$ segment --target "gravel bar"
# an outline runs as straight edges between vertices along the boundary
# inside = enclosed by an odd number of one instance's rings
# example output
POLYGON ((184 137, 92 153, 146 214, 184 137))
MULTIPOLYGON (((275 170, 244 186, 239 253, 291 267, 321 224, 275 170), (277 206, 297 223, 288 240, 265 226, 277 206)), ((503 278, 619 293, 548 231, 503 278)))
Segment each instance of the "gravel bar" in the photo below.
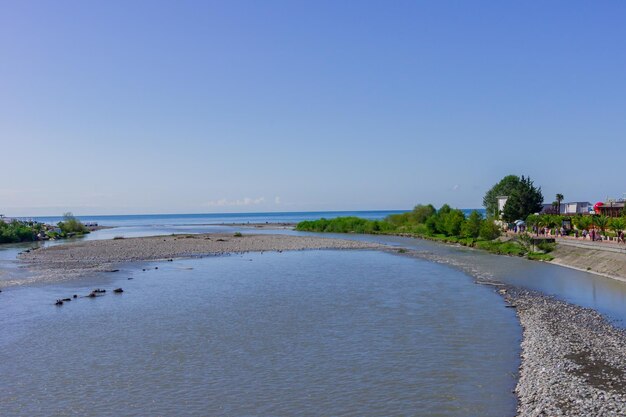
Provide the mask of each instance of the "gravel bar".
MULTIPOLYGON (((289 251, 313 249, 380 249, 382 245, 373 243, 339 239, 303 236, 256 234, 237 236, 230 234, 191 234, 88 241, 58 245, 24 252, 18 256, 22 264, 34 273, 20 284, 64 280, 95 272, 115 271, 115 266, 125 262, 163 260, 176 258, 224 255, 234 253, 274 251, 289 251)), ((17 283, 9 281, 3 281, 9 285, 17 283)))
POLYGON ((523 331, 520 373, 516 391, 519 401, 517 416, 626 416, 626 331, 616 328, 600 314, 594 310, 577 306, 540 294, 512 287, 498 289, 511 306, 515 306, 523 331))

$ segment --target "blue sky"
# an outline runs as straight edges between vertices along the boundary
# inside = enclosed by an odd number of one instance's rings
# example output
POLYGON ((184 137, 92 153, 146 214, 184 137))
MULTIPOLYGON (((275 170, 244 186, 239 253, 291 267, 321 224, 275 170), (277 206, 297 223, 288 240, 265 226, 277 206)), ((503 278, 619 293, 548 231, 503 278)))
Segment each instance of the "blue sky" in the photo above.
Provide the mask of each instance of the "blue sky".
POLYGON ((483 193, 507 173, 531 175, 550 203, 558 191, 568 200, 596 200, 625 194, 626 120, 626 3, 617 1, 488 2, 348 1, 228 1, 218 2, 36 1, 4 2, 0 16, 0 212, 9 215, 55 215, 71 209, 75 214, 400 209, 422 202, 447 203, 460 207, 481 207, 483 193))

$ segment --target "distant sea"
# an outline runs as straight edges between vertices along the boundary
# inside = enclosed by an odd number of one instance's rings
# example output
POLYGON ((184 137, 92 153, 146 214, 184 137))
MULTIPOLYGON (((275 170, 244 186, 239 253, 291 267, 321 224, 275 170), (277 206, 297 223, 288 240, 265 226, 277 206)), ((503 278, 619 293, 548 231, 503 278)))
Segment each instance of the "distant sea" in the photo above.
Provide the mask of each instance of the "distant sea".
MULTIPOLYGON (((355 216, 372 220, 380 220, 392 214, 404 213, 411 210, 385 210, 381 211, 322 211, 300 212, 271 212, 249 213, 219 213, 197 214, 156 214, 77 216, 83 223, 96 223, 102 226, 130 227, 135 226, 173 226, 196 225, 210 225, 240 223, 295 223, 306 220, 314 220, 322 218, 328 219, 346 216, 355 216)), ((43 216, 39 217, 25 217, 21 219, 35 220, 44 223, 55 224, 62 220, 62 216, 43 216)), ((463 209, 467 216, 473 209, 463 209)), ((484 209, 477 210, 484 214, 484 209)))
MULTIPOLYGON (((313 220, 321 218, 332 218, 346 216, 356 216, 374 220, 382 219, 391 214, 401 213, 407 210, 390 210, 386 211, 332 211, 310 212, 270 212, 248 213, 216 213, 194 214, 157 214, 121 215, 76 216, 85 223, 97 223, 103 226, 171 226, 196 225, 211 225, 241 223, 295 223, 306 220, 313 220)), ((55 224, 63 219, 59 215, 49 217, 33 217, 32 219, 41 222, 55 224)))

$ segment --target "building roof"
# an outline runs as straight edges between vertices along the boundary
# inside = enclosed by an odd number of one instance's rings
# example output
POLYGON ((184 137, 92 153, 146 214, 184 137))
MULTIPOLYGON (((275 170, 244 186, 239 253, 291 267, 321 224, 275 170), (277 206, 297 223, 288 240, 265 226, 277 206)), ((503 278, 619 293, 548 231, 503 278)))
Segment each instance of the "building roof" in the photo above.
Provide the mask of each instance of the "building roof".
POLYGON ((602 207, 601 205, 600 208, 622 208, 625 206, 625 202, 604 202, 602 207))

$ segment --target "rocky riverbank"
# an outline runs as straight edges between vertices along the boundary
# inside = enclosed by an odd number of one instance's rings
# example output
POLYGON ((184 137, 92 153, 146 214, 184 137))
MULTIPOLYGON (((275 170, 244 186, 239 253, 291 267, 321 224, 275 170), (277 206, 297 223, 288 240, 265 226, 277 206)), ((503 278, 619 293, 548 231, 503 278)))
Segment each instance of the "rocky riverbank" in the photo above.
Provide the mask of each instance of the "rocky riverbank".
POLYGON ((511 305, 515 306, 523 331, 520 373, 516 391, 519 401, 518 416, 626 416, 626 332, 615 327, 596 311, 569 304, 540 294, 514 288, 501 288, 499 291, 511 305))
POLYGON ((273 235, 191 234, 189 235, 178 235, 100 240, 63 244, 24 252, 19 255, 20 262, 32 272, 24 282, 9 280, 0 281, 0 286, 16 285, 18 283, 31 283, 68 279, 94 272, 103 272, 115 270, 120 263, 138 261, 164 260, 183 257, 222 255, 233 253, 275 251, 286 251, 312 249, 378 249, 384 247, 379 244, 338 239, 281 235, 273 235))
POLYGON ((600 314, 594 310, 570 304, 542 294, 507 285, 496 280, 490 273, 468 262, 427 252, 401 250, 389 248, 388 252, 424 259, 458 268, 476 279, 476 283, 493 287, 505 300, 510 308, 515 308, 522 329, 521 362, 519 377, 515 392, 518 398, 517 417, 557 416, 626 416, 626 331, 616 327, 600 314))

